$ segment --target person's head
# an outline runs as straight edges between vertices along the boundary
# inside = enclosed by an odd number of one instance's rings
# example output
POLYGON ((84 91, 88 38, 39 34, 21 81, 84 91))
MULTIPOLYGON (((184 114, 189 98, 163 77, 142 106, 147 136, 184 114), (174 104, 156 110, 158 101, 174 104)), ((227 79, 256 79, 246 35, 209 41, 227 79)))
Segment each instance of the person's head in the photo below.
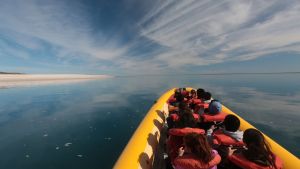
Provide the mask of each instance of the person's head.
POLYGON ((209 92, 205 92, 203 96, 204 98, 204 100, 210 100, 211 98, 211 93, 209 92))
POLYGON ((181 88, 181 94, 186 97, 188 94, 189 92, 185 89, 187 88, 181 88))
POLYGON ((213 156, 212 153, 212 149, 208 142, 206 138, 206 136, 193 133, 194 134, 189 134, 184 137, 183 141, 185 146, 186 146, 185 149, 196 155, 199 159, 205 163, 207 163, 212 160, 213 156))
POLYGON ((180 93, 176 93, 174 96, 177 102, 181 102, 184 101, 184 96, 180 93))
POLYGON ((236 132, 239 129, 240 125, 240 120, 234 115, 230 115, 232 114, 228 115, 227 115, 224 120, 223 125, 224 123, 225 130, 232 132, 236 132))
POLYGON ((196 90, 192 89, 190 93, 193 95, 196 95, 196 90))
POLYGON ((216 100, 212 100, 210 104, 209 105, 208 110, 210 114, 217 114, 221 112, 222 110, 222 106, 220 102, 216 100))
POLYGON ((193 128, 197 126, 197 123, 193 115, 193 114, 188 111, 183 111, 182 115, 181 113, 180 115, 180 119, 177 124, 177 127, 182 128, 188 127, 193 128))
POLYGON ((178 107, 178 111, 179 115, 180 115, 184 113, 192 113, 192 111, 189 107, 189 105, 185 102, 180 102, 178 107))
POLYGON ((175 97, 182 92, 178 89, 175 89, 174 93, 174 97, 175 97))
POLYGON ((180 102, 178 107, 180 112, 181 109, 182 111, 183 109, 183 111, 188 109, 189 107, 187 103, 185 102, 180 102))
POLYGON ((204 97, 205 90, 201 88, 198 88, 197 91, 197 95, 198 99, 203 99, 204 97))
POLYGON ((246 145, 248 149, 244 153, 245 157, 251 161, 251 160, 256 159, 263 161, 267 161, 269 165, 271 165, 275 166, 274 161, 274 157, 267 142, 266 141, 262 133, 256 129, 251 128, 246 130, 245 131, 243 137, 243 141, 246 145))

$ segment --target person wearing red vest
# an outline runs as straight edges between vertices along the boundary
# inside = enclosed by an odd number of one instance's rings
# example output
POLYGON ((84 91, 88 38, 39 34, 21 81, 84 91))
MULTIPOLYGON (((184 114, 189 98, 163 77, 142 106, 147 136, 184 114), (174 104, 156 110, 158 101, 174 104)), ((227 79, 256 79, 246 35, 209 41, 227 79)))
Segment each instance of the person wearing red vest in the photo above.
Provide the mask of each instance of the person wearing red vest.
POLYGON ((223 124, 224 128, 219 129, 219 130, 214 132, 214 134, 212 134, 213 132, 213 128, 207 130, 207 136, 209 137, 213 136, 213 140, 214 139, 220 144, 225 143, 223 144, 229 145, 233 145, 237 142, 241 142, 243 138, 243 131, 240 131, 239 129, 240 125, 240 121, 235 115, 231 115, 231 114, 225 117, 223 124), (232 142, 231 144, 223 141, 226 140, 232 140, 232 142), (233 139, 226 139, 227 136, 233 139), (223 140, 222 139, 222 138, 226 138, 223 140))
POLYGON ((204 96, 203 100, 204 98, 204 103, 208 103, 209 104, 211 102, 212 98, 212 96, 210 92, 206 92, 205 91, 204 96))
POLYGON ((189 103, 193 102, 193 99, 197 99, 197 95, 195 90, 193 89, 192 89, 189 94, 186 98, 188 99, 189 103))
POLYGON ((243 131, 239 131, 240 124, 240 120, 234 115, 229 114, 225 118, 223 124, 221 124, 220 128, 214 131, 215 127, 216 126, 212 126, 207 132, 208 139, 213 146, 218 152, 221 156, 222 160, 219 166, 226 166, 228 162, 227 163, 228 147, 230 146, 234 146, 239 148, 243 148, 244 144, 242 140, 243 136, 243 131))
POLYGON ((221 162, 221 158, 216 151, 212 149, 204 135, 194 134, 195 133, 187 135, 186 135, 183 140, 184 140, 184 149, 182 146, 179 150, 179 155, 174 161, 174 165, 175 169, 215 169, 217 168, 217 164, 221 162))
POLYGON ((189 130, 185 130, 185 128, 194 128, 196 129, 195 132, 197 132, 199 130, 203 131, 203 135, 204 133, 205 132, 201 129, 197 129, 196 127, 197 127, 197 123, 192 113, 186 112, 180 116, 180 117, 179 121, 176 121, 172 129, 169 129, 169 136, 167 140, 167 152, 170 158, 170 159, 172 163, 174 159, 177 155, 177 151, 178 149, 182 144, 183 135, 179 135, 175 133, 177 132, 171 132, 174 130, 182 130, 186 131, 183 133, 189 134, 186 132, 192 132, 189 130))
MULTIPOLYGON (((192 114, 192 115, 196 121, 199 121, 200 118, 198 114, 193 114, 192 110, 190 109, 188 104, 184 102, 180 102, 178 107, 178 111, 175 112, 171 114, 170 113, 168 118, 167 116, 167 120, 168 128, 170 129, 177 126, 178 123, 181 123, 181 120, 179 119, 186 117, 186 114, 184 117, 182 116, 186 113, 192 114)), ((187 120, 189 119, 185 119, 183 120, 187 120)))
POLYGON ((205 111, 201 116, 200 128, 207 130, 216 122, 223 122, 227 114, 223 112, 222 111, 222 104, 217 100, 212 100, 208 107, 208 109, 205 109, 205 111))
POLYGON ((205 90, 201 88, 198 88, 196 92, 197 92, 197 97, 198 99, 203 100, 204 98, 204 96, 205 90))
POLYGON ((228 159, 236 166, 245 169, 282 169, 283 167, 283 163, 281 159, 273 153, 271 152, 270 148, 265 139, 262 133, 256 129, 247 129, 244 133, 243 137, 243 141, 246 145, 247 149, 246 149, 240 152, 242 153, 234 153, 234 149, 229 148, 228 159))

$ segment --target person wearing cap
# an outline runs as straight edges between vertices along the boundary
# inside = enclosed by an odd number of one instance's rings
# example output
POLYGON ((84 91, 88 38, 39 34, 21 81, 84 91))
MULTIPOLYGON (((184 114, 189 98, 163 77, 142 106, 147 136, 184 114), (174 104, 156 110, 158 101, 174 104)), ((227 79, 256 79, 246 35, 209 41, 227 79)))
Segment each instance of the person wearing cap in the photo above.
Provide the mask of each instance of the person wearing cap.
POLYGON ((222 107, 221 103, 217 100, 212 100, 210 104, 209 103, 208 111, 206 111, 207 114, 214 115, 218 114, 222 111, 222 107))
POLYGON ((217 123, 223 122, 223 121, 225 118, 226 114, 224 113, 222 113, 222 104, 217 100, 212 100, 208 107, 208 108, 205 109, 203 114, 201 114, 201 122, 199 123, 199 127, 205 130, 207 130, 213 125, 217 123))

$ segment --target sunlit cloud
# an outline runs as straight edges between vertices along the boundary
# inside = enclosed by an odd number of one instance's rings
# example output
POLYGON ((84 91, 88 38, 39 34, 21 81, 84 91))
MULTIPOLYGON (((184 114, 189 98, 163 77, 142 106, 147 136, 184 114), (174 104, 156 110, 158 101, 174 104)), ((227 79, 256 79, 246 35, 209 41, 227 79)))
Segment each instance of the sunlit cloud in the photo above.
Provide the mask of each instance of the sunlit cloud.
POLYGON ((141 24, 145 26, 141 34, 151 39, 164 46, 168 46, 170 50, 157 56, 157 59, 168 63, 169 66, 178 66, 187 64, 198 65, 207 65, 224 62, 232 60, 237 61, 249 60, 269 54, 280 52, 300 52, 300 25, 298 21, 300 20, 300 3, 296 1, 219 1, 189 1, 178 1, 175 3, 172 1, 164 1, 159 9, 155 9, 147 15, 141 24))
POLYGON ((115 2, 110 2, 110 6, 106 7, 99 3, 97 7, 88 3, 74 2, 70 3, 59 1, 40 2, 33 0, 26 1, 17 0, 13 1, 3 0, 0 6, 0 58, 14 57, 41 65, 47 64, 48 70, 51 66, 59 69, 60 62, 65 66, 73 67, 72 71, 79 65, 90 69, 95 71, 100 70, 128 73, 133 72, 162 72, 180 70, 186 66, 208 66, 226 62, 236 62, 252 60, 271 54, 286 52, 300 53, 300 1, 293 0, 283 1, 279 0, 271 1, 262 1, 256 0, 246 1, 230 0, 222 1, 203 1, 193 0, 177 1, 169 0, 165 1, 159 0, 149 2, 125 1, 120 5, 115 2))
POLYGON ((63 57, 70 56, 74 57, 81 56, 86 58, 84 59, 99 59, 110 60, 122 53, 122 50, 114 50, 119 47, 113 42, 109 41, 104 35, 93 35, 91 23, 88 23, 89 19, 84 7, 79 4, 74 6, 72 10, 76 10, 76 12, 69 10, 65 3, 61 2, 50 1, 49 3, 42 4, 37 1, 17 1, 14 3, 8 1, 4 3, 2 0, 0 10, 1 8, 1 25, 0 29, 3 34, 4 38, 13 39, 16 44, 21 46, 30 50, 40 49, 46 46, 48 43, 57 57, 63 57), (46 42, 45 46, 40 45, 46 42), (95 36, 97 36, 99 40, 96 39, 95 36))

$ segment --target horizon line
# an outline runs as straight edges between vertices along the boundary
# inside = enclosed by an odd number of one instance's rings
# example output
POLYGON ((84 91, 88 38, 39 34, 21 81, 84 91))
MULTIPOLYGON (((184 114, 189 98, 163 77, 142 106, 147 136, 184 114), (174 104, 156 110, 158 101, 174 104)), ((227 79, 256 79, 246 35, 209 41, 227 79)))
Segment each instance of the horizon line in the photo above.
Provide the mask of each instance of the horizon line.
POLYGON ((130 75, 117 75, 114 77, 127 77, 144 76, 172 76, 189 75, 253 75, 258 74, 256 75, 273 74, 299 74, 300 72, 300 71, 293 71, 291 72, 240 72, 242 73, 234 72, 227 72, 221 73, 223 72, 211 73, 190 73, 174 74, 146 74, 130 75))

